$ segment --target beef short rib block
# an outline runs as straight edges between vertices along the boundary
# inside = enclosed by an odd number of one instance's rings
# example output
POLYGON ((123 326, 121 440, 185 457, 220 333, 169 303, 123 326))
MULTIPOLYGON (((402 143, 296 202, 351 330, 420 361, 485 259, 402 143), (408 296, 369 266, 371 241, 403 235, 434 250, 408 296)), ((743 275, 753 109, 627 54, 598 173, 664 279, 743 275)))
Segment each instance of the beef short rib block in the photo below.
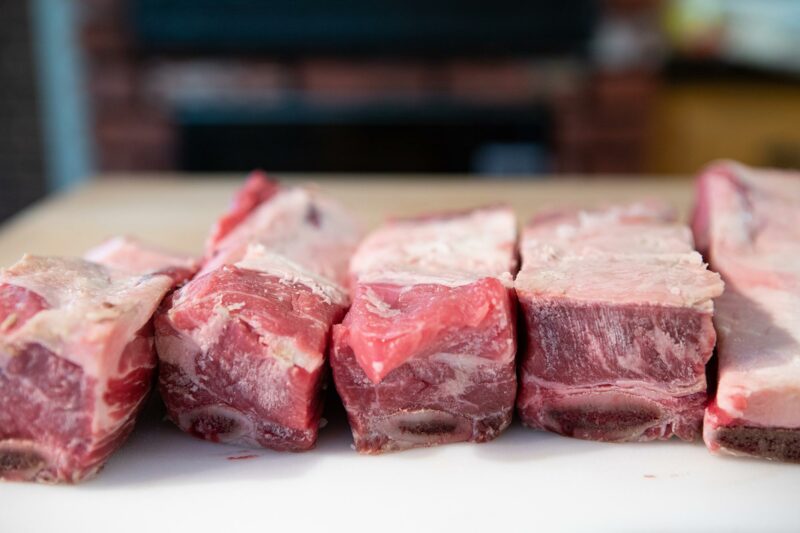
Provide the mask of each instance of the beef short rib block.
POLYGON ((707 270, 699 253, 693 251, 691 235, 687 227, 675 224, 669 210, 655 204, 637 204, 594 211, 565 211, 539 215, 524 229, 521 246, 522 268, 514 283, 526 324, 527 346, 521 361, 518 408, 523 424, 578 438, 607 441, 643 441, 677 436, 688 441, 700 436, 703 411, 707 400, 705 366, 715 345, 715 334, 712 324, 713 298, 721 294, 723 286, 717 275, 707 270))
MULTIPOLYGON (((95 250, 93 259, 126 267, 119 269, 79 259, 27 256, 0 274, 0 479, 54 482, 77 482, 96 473, 132 430, 138 413, 151 387, 156 360, 153 344, 151 317, 164 296, 175 284, 175 278, 189 278, 193 264, 190 260, 139 247, 142 254, 152 254, 148 265, 125 265, 119 256, 95 250)), ((134 241, 126 241, 128 252, 137 247, 134 241)))
POLYGON ((316 440, 322 405, 321 389, 330 327, 343 316, 349 300, 341 284, 347 280, 347 264, 359 238, 359 230, 350 215, 337 205, 306 189, 281 187, 255 172, 236 197, 230 212, 221 218, 212 232, 207 251, 207 260, 199 274, 167 300, 156 318, 156 342, 160 360, 159 385, 169 416, 182 430, 208 440, 245 446, 297 451, 312 448, 316 440))
POLYGON ((296 187, 282 187, 259 172, 253 172, 243 187, 235 196, 229 212, 223 215, 213 228, 207 244, 206 259, 201 274, 209 272, 221 266, 234 264, 242 260, 252 245, 261 245, 271 254, 283 257, 286 263, 342 286, 346 286, 349 261, 362 235, 360 227, 350 213, 337 203, 320 194, 312 188, 296 187))
POLYGON ((321 387, 327 342, 331 325, 343 316, 347 301, 345 292, 334 284, 299 273, 296 265, 284 271, 275 267, 275 259, 262 247, 256 245, 242 261, 233 265, 224 265, 194 279, 171 296, 156 321, 158 352, 161 360, 160 389, 170 417, 181 429, 201 438, 252 447, 265 447, 281 450, 305 450, 314 446, 321 412, 321 387))
POLYGON ((711 452, 754 456, 800 463, 800 174, 751 169, 734 163, 719 163, 709 168, 698 180, 698 201, 693 223, 697 241, 713 268, 721 274, 726 284, 726 292, 717 302, 714 320, 718 335, 718 383, 716 397, 705 412, 704 439, 711 452))
POLYGON ((354 302, 343 323, 335 327, 331 362, 337 390, 345 405, 358 452, 374 453, 462 441, 486 441, 495 437, 510 424, 516 390, 515 360, 515 303, 510 286, 515 263, 516 222, 511 210, 504 208, 488 208, 462 213, 391 222, 369 235, 350 262, 354 302))
POLYGON ((133 274, 150 273, 156 273, 170 276, 176 285, 183 283, 197 272, 198 266, 196 259, 185 255, 180 255, 143 242, 130 236, 118 236, 110 239, 91 249, 84 254, 84 259, 133 274))

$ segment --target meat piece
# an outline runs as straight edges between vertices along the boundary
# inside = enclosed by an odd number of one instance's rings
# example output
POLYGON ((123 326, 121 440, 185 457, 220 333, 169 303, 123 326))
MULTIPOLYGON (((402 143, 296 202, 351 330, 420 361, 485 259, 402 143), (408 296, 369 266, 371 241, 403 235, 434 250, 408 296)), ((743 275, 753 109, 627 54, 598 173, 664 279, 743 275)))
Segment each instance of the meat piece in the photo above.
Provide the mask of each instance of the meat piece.
POLYGON ((709 168, 699 179, 694 225, 697 240, 713 268, 721 274, 726 284, 725 294, 718 300, 714 319, 718 334, 718 383, 716 397, 705 412, 704 439, 711 452, 756 456, 772 459, 800 462, 800 173, 793 173, 751 169, 735 163, 719 163, 709 168))
POLYGON ((252 245, 261 244, 269 253, 281 256, 303 271, 307 271, 342 286, 346 285, 349 260, 361 236, 361 231, 352 216, 338 204, 310 189, 298 187, 280 187, 261 173, 254 172, 236 196, 230 211, 220 219, 213 229, 207 245, 206 258, 201 274, 210 272, 224 265, 232 265, 243 259, 252 245))
POLYGON ((348 295, 341 285, 346 280, 348 262, 361 233, 351 216, 336 204, 307 189, 281 187, 255 172, 238 194, 231 209, 213 229, 201 273, 167 299, 156 320, 156 342, 161 364, 158 383, 170 418, 185 432, 209 440, 247 446, 297 451, 309 449, 315 445, 322 405, 321 387, 331 325, 341 319, 348 305, 348 295))
POLYGON ((667 438, 674 435, 686 440, 698 438, 707 397, 705 367, 714 347, 715 333, 712 324, 713 298, 721 294, 723 286, 717 275, 707 270, 699 253, 693 251, 690 229, 676 224, 670 210, 655 204, 637 204, 592 211, 562 211, 538 216, 524 230, 521 246, 522 268, 515 283, 526 326, 527 348, 521 361, 520 392, 517 402, 520 416, 526 426, 545 429, 573 437, 606 441, 642 441, 667 438))
POLYGON ((154 273, 164 274, 172 277, 176 285, 188 280, 198 270, 198 264, 195 258, 185 255, 181 255, 150 245, 130 236, 119 236, 108 240, 84 253, 84 259, 128 272, 133 274, 154 273))
MULTIPOLYGON (((137 415, 151 387, 156 358, 153 346, 151 317, 164 296, 175 284, 174 276, 190 277, 192 264, 184 258, 152 255, 147 265, 125 264, 119 256, 96 251, 91 254, 97 262, 109 257, 112 267, 80 259, 27 256, 0 274, 0 479, 54 482, 76 482, 94 475, 131 432, 137 415)), ((126 241, 127 252, 135 250, 134 241, 126 241)), ((146 256, 155 252, 142 247, 139 252, 146 256)))
POLYGON ((343 323, 334 328, 331 362, 337 390, 346 408, 358 452, 374 453, 462 441, 486 441, 495 437, 510 424, 516 391, 515 358, 515 305, 510 285, 515 265, 516 222, 513 214, 508 208, 487 208, 457 214, 391 222, 370 234, 351 261, 353 304, 343 323))

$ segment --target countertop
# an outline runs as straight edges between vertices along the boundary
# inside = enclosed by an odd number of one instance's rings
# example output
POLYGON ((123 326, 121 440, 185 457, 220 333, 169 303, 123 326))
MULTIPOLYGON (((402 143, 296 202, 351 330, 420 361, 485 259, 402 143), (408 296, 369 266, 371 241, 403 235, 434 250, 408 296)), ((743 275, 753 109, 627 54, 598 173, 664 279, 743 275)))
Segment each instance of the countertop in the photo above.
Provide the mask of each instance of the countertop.
MULTIPOLYGON (((170 174, 166 175, 113 175, 100 178, 69 193, 52 197, 30 208, 0 227, 0 265, 10 265, 26 252, 41 254, 79 254, 108 236, 120 234, 132 234, 154 243, 190 253, 199 253, 210 226, 228 204, 234 191, 242 182, 243 175, 200 175, 191 180, 187 175, 170 174)), ((692 189, 689 179, 669 178, 638 179, 632 178, 614 178, 546 177, 499 181, 486 179, 424 176, 369 176, 361 179, 350 176, 293 175, 280 177, 295 183, 312 183, 354 210, 368 228, 391 215, 405 215, 504 202, 512 206, 523 222, 539 209, 568 205, 582 206, 646 198, 662 199, 673 204, 684 214, 689 209, 692 189)))
MULTIPOLYGON (((702 444, 676 441, 635 444, 608 444, 582 441, 522 428, 516 423, 492 443, 459 444, 372 457, 360 456, 350 449, 351 439, 340 408, 330 401, 317 449, 300 454, 245 450, 196 440, 181 433, 161 418, 161 407, 154 400, 129 441, 95 479, 79 486, 48 486, 0 482, 0 531, 194 531, 543 531, 566 530, 597 531, 797 531, 800 526, 800 466, 711 456, 702 444)), ((49 199, 20 214, 0 229, 0 264, 9 265, 23 253, 77 254, 106 237, 123 232, 186 252, 199 252, 209 227, 242 180, 208 176, 198 180, 174 176, 108 176, 71 193, 49 199)), ((511 204, 523 220, 541 208, 565 205, 591 205, 648 197, 670 201, 685 215, 692 199, 689 180, 582 179, 578 177, 551 180, 475 181, 416 176, 409 182, 390 176, 361 181, 350 177, 291 176, 290 181, 311 181, 358 212, 369 227, 385 217, 500 202, 511 204)))

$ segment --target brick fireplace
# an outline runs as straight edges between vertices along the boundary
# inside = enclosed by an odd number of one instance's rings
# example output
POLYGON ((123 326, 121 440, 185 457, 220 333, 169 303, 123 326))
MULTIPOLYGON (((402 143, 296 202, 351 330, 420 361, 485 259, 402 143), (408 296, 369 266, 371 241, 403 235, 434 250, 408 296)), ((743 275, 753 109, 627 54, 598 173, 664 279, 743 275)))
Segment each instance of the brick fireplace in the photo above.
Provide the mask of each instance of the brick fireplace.
MULTIPOLYGON (((154 32, 141 13, 152 3, 118 0, 87 0, 81 3, 81 43, 86 59, 97 167, 101 171, 142 170, 244 170, 255 165, 281 171, 342 171, 477 172, 507 167, 527 172, 640 172, 647 112, 656 84, 655 74, 643 68, 603 69, 594 64, 587 48, 594 19, 585 21, 583 32, 557 50, 512 48, 471 53, 470 45, 431 52, 376 47, 370 54, 302 43, 281 51, 273 45, 246 45, 209 41, 200 46, 154 32)), ((610 2, 623 5, 622 12, 636 12, 642 2, 610 2)), ((579 16, 593 17, 590 9, 579 16)))

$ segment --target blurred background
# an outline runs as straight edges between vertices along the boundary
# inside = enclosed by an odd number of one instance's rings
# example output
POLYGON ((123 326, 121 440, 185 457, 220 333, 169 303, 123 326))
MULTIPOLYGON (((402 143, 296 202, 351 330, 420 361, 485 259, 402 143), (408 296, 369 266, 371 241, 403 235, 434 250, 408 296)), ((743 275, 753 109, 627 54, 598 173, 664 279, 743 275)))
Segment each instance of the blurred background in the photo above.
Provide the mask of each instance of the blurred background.
POLYGON ((757 165, 800 168, 800 2, 789 0, 559 0, 339 0, 0 0, 0 221, 49 192, 68 188, 94 176, 109 180, 123 172, 241 172, 256 167, 282 172, 412 173, 458 173, 489 179, 496 176, 580 174, 671 175, 692 173, 712 159, 726 157, 757 165))

